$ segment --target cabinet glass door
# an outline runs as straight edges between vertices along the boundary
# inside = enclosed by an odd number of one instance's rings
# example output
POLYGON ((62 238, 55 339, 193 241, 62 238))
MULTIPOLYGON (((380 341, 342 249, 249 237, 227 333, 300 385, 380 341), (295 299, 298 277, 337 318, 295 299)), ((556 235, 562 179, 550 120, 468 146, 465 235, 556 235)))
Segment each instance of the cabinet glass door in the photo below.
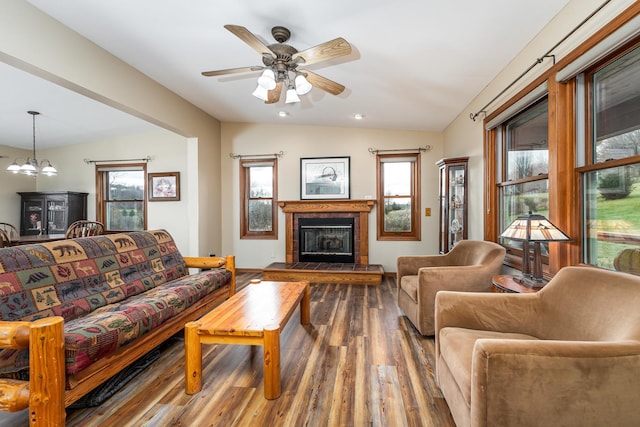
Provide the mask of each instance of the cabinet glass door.
POLYGON ((449 220, 449 246, 446 251, 451 250, 455 244, 464 238, 465 216, 466 209, 465 202, 465 166, 451 166, 449 169, 449 188, 450 194, 448 218, 449 220))
POLYGON ((21 234, 26 234, 31 235, 36 234, 40 234, 43 228, 44 214, 42 200, 24 200, 23 213, 24 217, 22 223, 24 226, 22 231, 21 229, 21 234))
POLYGON ((67 216, 67 209, 66 200, 62 199, 47 199, 47 207, 48 211, 47 220, 47 234, 62 234, 66 232, 67 216))

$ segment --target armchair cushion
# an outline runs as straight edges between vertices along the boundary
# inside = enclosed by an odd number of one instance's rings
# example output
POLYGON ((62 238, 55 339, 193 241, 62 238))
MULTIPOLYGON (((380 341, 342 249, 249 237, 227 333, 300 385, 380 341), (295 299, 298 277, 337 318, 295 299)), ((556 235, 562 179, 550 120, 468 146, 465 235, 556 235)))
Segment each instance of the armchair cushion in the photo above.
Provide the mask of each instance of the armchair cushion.
POLYGON ((534 294, 507 294, 439 292, 436 299, 436 378, 458 426, 503 426, 572 425, 589 426, 610 425, 623 426, 640 425, 640 411, 637 404, 640 387, 636 374, 640 369, 640 277, 587 267, 565 267, 543 289, 534 294))
POLYGON ((503 262, 505 253, 505 248, 493 242, 466 240, 459 242, 449 253, 442 255, 424 256, 400 256, 397 260, 397 284, 398 288, 397 301, 399 307, 419 331, 424 335, 434 335, 434 308, 436 293, 441 290, 472 291, 482 291, 487 292, 491 290, 491 277, 499 272, 503 262))

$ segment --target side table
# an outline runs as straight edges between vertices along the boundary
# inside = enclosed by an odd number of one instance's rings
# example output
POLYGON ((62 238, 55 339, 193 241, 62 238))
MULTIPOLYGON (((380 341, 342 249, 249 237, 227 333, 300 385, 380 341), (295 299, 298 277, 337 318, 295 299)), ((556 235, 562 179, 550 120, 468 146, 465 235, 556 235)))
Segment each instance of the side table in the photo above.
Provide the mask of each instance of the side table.
POLYGON ((492 277, 492 283, 493 285, 492 292, 501 293, 534 293, 541 289, 538 288, 531 288, 524 285, 513 279, 518 276, 510 275, 496 275, 492 277))

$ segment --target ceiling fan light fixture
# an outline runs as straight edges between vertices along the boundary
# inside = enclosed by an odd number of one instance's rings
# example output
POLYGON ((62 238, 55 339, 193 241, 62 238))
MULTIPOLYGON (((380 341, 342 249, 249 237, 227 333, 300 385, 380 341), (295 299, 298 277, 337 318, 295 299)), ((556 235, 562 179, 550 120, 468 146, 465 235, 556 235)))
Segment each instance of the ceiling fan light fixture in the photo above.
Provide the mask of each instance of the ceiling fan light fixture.
POLYGON ((263 87, 259 84, 258 84, 252 95, 259 99, 263 101, 267 101, 268 97, 268 90, 263 87))
POLYGON ((258 79, 258 85, 263 88, 267 90, 273 90, 276 86, 275 75, 272 69, 265 69, 261 75, 258 79))
POLYGON ((293 103, 300 102, 300 99, 296 91, 293 87, 291 87, 286 91, 286 96, 285 103, 290 104, 288 103, 293 103))
POLYGON ((295 86, 296 92, 298 95, 304 95, 310 92, 313 86, 309 83, 305 76, 301 74, 297 74, 294 81, 295 82, 295 86))

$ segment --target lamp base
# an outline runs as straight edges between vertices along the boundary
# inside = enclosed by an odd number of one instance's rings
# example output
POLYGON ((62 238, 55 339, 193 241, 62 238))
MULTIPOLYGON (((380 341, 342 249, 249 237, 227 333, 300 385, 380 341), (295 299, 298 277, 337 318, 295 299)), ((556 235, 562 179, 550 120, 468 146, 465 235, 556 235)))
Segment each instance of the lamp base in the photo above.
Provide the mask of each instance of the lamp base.
POLYGON ((537 279, 532 277, 520 276, 516 276, 512 279, 516 282, 522 285, 532 289, 540 289, 546 285, 547 281, 543 279, 537 279))

